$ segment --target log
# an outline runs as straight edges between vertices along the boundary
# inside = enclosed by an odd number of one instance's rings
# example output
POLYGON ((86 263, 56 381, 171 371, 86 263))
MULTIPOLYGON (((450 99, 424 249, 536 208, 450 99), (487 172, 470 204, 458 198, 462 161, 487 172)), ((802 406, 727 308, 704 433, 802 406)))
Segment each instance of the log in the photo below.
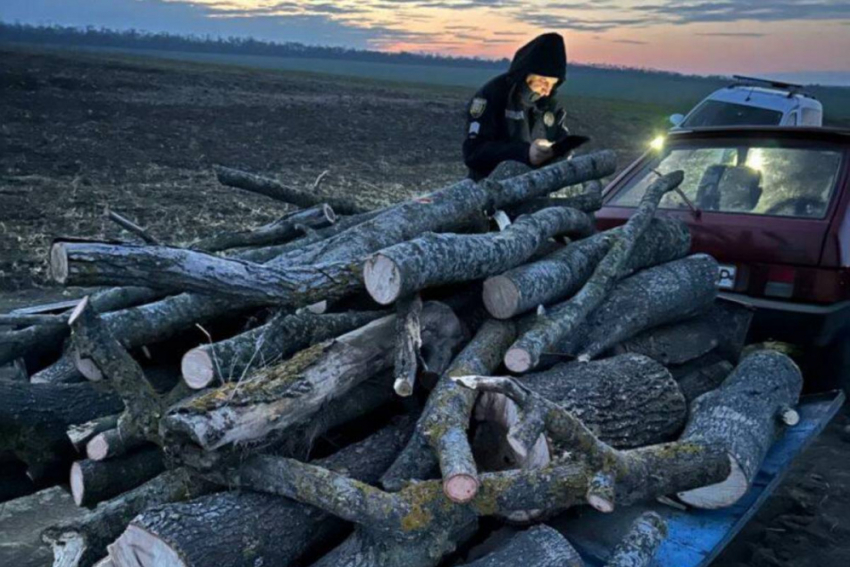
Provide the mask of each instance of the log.
POLYGON ((719 387, 735 368, 731 363, 715 354, 710 354, 677 368, 670 368, 672 372, 689 404, 702 395, 719 387))
POLYGON ((476 395, 454 384, 451 378, 472 373, 492 372, 499 366, 503 352, 514 338, 516 332, 513 323, 507 322, 487 321, 452 363, 429 396, 428 401, 409 443, 386 473, 381 477, 381 484, 386 490, 397 491, 410 481, 428 479, 438 470, 442 471, 444 490, 449 498, 456 501, 469 500, 475 493, 479 484, 477 470, 466 436, 470 418, 476 395))
POLYGON ((668 533, 666 522, 656 512, 646 512, 637 518, 623 540, 615 549, 611 557, 606 563, 606 567, 649 567, 668 533))
POLYGON ((688 320, 648 330, 620 344, 618 348, 622 351, 646 355, 666 365, 680 365, 698 358, 715 349, 730 362, 737 362, 744 345, 753 315, 753 310, 742 305, 718 299, 706 313, 688 320))
MULTIPOLYGON (((345 523, 312 507, 275 496, 247 491, 212 494, 194 501, 151 508, 137 516, 112 547, 112 554, 117 558, 133 560, 120 564, 135 567, 204 567, 213 564, 250 567, 261 564, 283 567, 295 563, 308 552, 321 548, 328 540, 346 532, 345 523)), ((369 483, 373 483, 392 461, 409 436, 412 422, 404 420, 397 424, 386 427, 361 442, 350 445, 316 463, 330 470, 344 471, 353 478, 369 483)), ((241 474, 250 476, 250 468, 244 467, 241 474)))
MULTIPOLYGON (((529 374, 524 377, 523 384, 528 389, 562 407, 595 431, 600 440, 616 448, 633 448, 659 443, 672 438, 679 432, 685 423, 688 413, 686 400, 668 370, 657 362, 640 355, 627 354, 588 363, 562 363, 544 372, 529 374)), ((521 411, 503 395, 486 393, 479 398, 474 417, 480 421, 494 421, 508 430, 507 441, 520 464, 526 461, 544 430, 544 417, 536 407, 521 411)), ((556 453, 562 448, 552 447, 548 453, 556 453)))
POLYGON ((108 545, 118 538, 127 525, 135 516, 152 507, 196 498, 213 490, 214 486, 193 476, 184 467, 164 472, 141 485, 99 505, 79 518, 52 526, 43 531, 41 537, 44 542, 51 545, 54 557, 54 565, 65 567, 89 567, 106 555, 108 545))
POLYGON ((533 328, 520 336, 516 343, 505 355, 505 364, 513 372, 526 372, 538 365, 542 354, 560 341, 570 336, 604 300, 616 284, 627 272, 629 261, 637 241, 648 228, 660 200, 667 193, 680 185, 684 177, 682 170, 665 175, 650 185, 633 215, 617 235, 608 235, 612 240, 609 249, 594 270, 592 275, 577 294, 548 315, 539 319, 533 328))
POLYGON ((343 198, 325 197, 285 185, 274 179, 227 167, 216 165, 214 170, 218 179, 221 184, 260 194, 276 200, 295 205, 301 208, 309 208, 326 202, 336 211, 340 214, 355 214, 367 212, 369 208, 358 204, 351 199, 343 198))
MULTIPOLYGON (((185 439, 209 451, 234 443, 261 439, 271 432, 284 430, 310 417, 325 403, 345 395, 350 389, 372 376, 390 368, 393 360, 395 316, 387 316, 330 341, 325 341, 298 353, 291 359, 258 371, 240 383, 229 383, 173 407, 164 418, 163 427, 177 438, 185 439)), ((424 336, 428 332, 438 335, 459 337, 459 322, 449 308, 441 304, 429 303, 423 309, 421 321, 424 336)))
POLYGON ((506 212, 512 217, 517 217, 521 215, 532 214, 549 207, 567 207, 576 209, 586 213, 591 213, 601 209, 603 203, 602 196, 602 185, 598 182, 590 182, 588 187, 583 188, 580 192, 565 196, 547 197, 541 197, 530 199, 511 208, 506 212))
POLYGON ((64 385, 22 384, 14 382, 0 381, 0 451, 10 450, 31 467, 31 476, 36 477, 49 472, 53 464, 69 459, 75 452, 66 434, 68 426, 86 422, 103 416, 116 414, 122 410, 123 405, 119 397, 112 393, 98 391, 87 384, 64 385))
MULTIPOLYGON (((63 341, 69 334, 68 326, 38 325, 19 330, 6 333, 0 333, 0 364, 19 358, 38 358, 58 354, 61 349, 63 341)), ((91 296, 92 305, 100 314, 129 307, 154 300, 160 296, 160 292, 146 288, 134 287, 114 288, 97 292, 91 296)), ((38 382, 37 374, 32 378, 38 382)))
POLYGON ((107 208, 105 212, 105 217, 114 222, 132 234, 137 236, 146 243, 154 245, 158 245, 159 241, 151 235, 145 229, 123 216, 107 208))
MULTIPOLYGON (((569 297, 579 291, 592 274, 595 267, 610 248, 611 235, 607 232, 597 234, 589 238, 570 243, 567 247, 535 262, 512 269, 503 274, 489 278, 484 283, 483 299, 489 313, 499 319, 507 319, 533 310, 542 305, 550 305, 569 297)), ((653 219, 647 230, 637 242, 624 275, 628 275, 638 270, 678 259, 686 255, 690 247, 690 234, 686 225, 678 221, 663 219, 653 219)), ((622 229, 612 229, 611 233, 618 234, 622 229)))
POLYGON ((285 243, 305 234, 305 230, 314 230, 324 228, 333 224, 337 219, 334 210, 328 204, 321 204, 310 208, 293 212, 271 223, 251 230, 223 233, 194 242, 190 247, 194 249, 209 252, 214 252, 236 248, 256 246, 265 246, 285 243))
POLYGON ((75 502, 79 506, 90 507, 136 487, 155 477, 165 469, 161 452, 157 447, 149 446, 123 457, 104 461, 83 460, 75 462, 71 468, 70 479, 71 492, 75 502))
POLYGON ((396 320, 396 336, 394 370, 394 390, 399 396, 408 397, 413 394, 417 372, 421 355, 422 339, 421 334, 420 317, 422 309, 422 299, 417 293, 412 298, 400 300, 397 305, 396 320))
POLYGON ((685 442, 706 443, 726 451, 731 464, 731 472, 723 482, 678 494, 681 501, 698 508, 715 509, 732 505, 744 495, 751 485, 767 452, 784 427, 781 419, 784 412, 797 404, 802 388, 802 376, 799 369, 789 357, 776 351, 757 351, 745 357, 719 389, 707 393, 693 401, 690 419, 681 438, 685 442))
POLYGON ((95 419, 85 423, 73 425, 68 428, 67 433, 69 440, 76 450, 81 453, 86 450, 86 446, 92 438, 101 433, 110 429, 113 429, 117 426, 119 415, 111 415, 95 419))
POLYGON ((478 279, 507 270, 527 260, 551 237, 565 233, 586 236, 592 232, 592 221, 587 215, 574 209, 562 208, 550 208, 520 218, 501 232, 481 235, 427 234, 382 250, 367 260, 363 269, 364 282, 371 297, 380 304, 389 304, 401 297, 429 287, 478 279))
POLYGON ((91 438, 85 447, 85 453, 88 459, 95 461, 101 461, 121 456, 145 444, 145 438, 137 434, 128 434, 125 430, 133 428, 123 427, 116 427, 97 434, 91 438))
POLYGON ((386 314, 376 311, 319 315, 307 312, 295 314, 280 313, 266 324, 226 340, 197 347, 187 352, 180 363, 184 382, 193 389, 202 389, 217 381, 223 383, 242 379, 253 369, 278 362, 309 346, 329 339, 363 326, 386 314))
POLYGON ((36 325, 57 326, 62 326, 67 325, 67 315, 31 314, 22 314, 11 313, 0 315, 0 326, 25 327, 36 325))
POLYGON ((22 359, 15 359, 14 361, 5 365, 0 365, 0 380, 12 381, 21 383, 25 383, 29 382, 29 376, 27 370, 25 361, 22 359))
POLYGON ((467 567, 515 567, 521 565, 526 565, 536 567, 585 567, 584 561, 572 545, 557 530, 545 525, 539 525, 519 533, 510 538, 502 547, 480 559, 463 565, 467 567))
MULTIPOLYGON (((352 262, 380 249, 413 238, 426 231, 436 232, 461 229, 482 210, 503 207, 545 194, 562 187, 610 175, 617 168, 614 152, 599 152, 549 166, 503 183, 483 183, 478 185, 466 180, 430 195, 389 208, 379 213, 366 213, 373 216, 363 223, 358 218, 349 226, 344 219, 328 229, 328 237, 305 237, 312 242, 304 246, 299 240, 276 250, 273 258, 267 258, 268 251, 242 254, 241 258, 252 261, 266 261, 273 266, 291 266, 327 262, 352 262)), ((182 294, 134 309, 128 309, 105 316, 112 333, 127 349, 166 339, 175 333, 196 323, 241 312, 250 306, 239 302, 227 301, 197 294, 182 294)))
POLYGON ((518 371, 534 360, 537 353, 558 353, 577 357, 581 360, 589 360, 646 329, 691 317, 710 306, 716 297, 715 284, 717 264, 709 255, 697 254, 686 258, 644 270, 619 282, 597 310, 569 336, 562 337, 561 332, 572 319, 561 317, 569 314, 568 303, 556 305, 534 318, 529 330, 514 344, 505 359, 512 357, 513 371, 518 371), (559 341, 549 346, 551 340, 559 341))

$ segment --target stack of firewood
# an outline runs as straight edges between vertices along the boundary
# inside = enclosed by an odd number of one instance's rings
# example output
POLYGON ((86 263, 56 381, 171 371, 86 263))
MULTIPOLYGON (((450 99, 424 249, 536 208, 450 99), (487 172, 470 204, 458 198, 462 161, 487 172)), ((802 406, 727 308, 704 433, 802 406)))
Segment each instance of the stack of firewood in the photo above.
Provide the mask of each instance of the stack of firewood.
MULTIPOLYGON (((421 567, 469 562, 469 542, 480 541, 479 519, 488 515, 507 522, 538 523, 581 504, 609 513, 635 502, 662 498, 702 509, 729 506, 747 491, 771 443, 784 425, 793 423, 802 380, 798 368, 782 354, 758 349, 742 356, 751 312, 716 298, 717 262, 705 254, 689 255, 690 235, 683 223, 654 216, 660 200, 683 182, 681 171, 657 177, 625 226, 597 233, 592 213, 601 206, 600 179, 615 172, 614 153, 598 152, 531 171, 506 163, 481 184, 466 180, 415 199, 371 212, 346 199, 323 202, 316 195, 235 170, 218 168, 221 182, 287 201, 304 208, 270 225, 251 231, 223 234, 183 247, 167 246, 115 212, 108 215, 145 243, 57 240, 50 253, 50 272, 59 284, 102 287, 67 312, 51 315, 0 315, 0 363, 27 367, 32 377, 0 380, 0 463, 16 464, 4 486, 3 498, 15 497, 15 474, 40 487, 67 481, 76 503, 90 512, 44 532, 59 565, 176 566, 284 565, 421 567)), ((470 566, 583 565, 563 535, 543 525, 522 532, 470 566)), ((666 533, 659 515, 641 515, 610 560, 610 565, 648 565, 666 533)))

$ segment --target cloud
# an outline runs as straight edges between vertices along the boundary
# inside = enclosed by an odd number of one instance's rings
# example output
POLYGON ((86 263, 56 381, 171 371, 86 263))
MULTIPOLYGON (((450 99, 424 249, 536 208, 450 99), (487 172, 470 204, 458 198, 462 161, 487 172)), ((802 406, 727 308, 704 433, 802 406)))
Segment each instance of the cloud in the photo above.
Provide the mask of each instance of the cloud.
POLYGON ((634 6, 632 10, 654 14, 667 22, 680 24, 749 21, 770 22, 800 20, 825 20, 850 17, 850 3, 846 0, 771 0, 771 2, 746 0, 713 0, 715 1, 667 2, 634 6))
POLYGON ((696 33, 697 36, 710 37, 721 37, 732 38, 736 37, 743 38, 758 38, 767 36, 768 34, 763 33, 745 32, 702 32, 700 33, 696 33))
POLYGON ((645 41, 635 40, 623 39, 619 39, 617 40, 612 40, 613 43, 617 43, 635 45, 646 45, 649 43, 645 41))

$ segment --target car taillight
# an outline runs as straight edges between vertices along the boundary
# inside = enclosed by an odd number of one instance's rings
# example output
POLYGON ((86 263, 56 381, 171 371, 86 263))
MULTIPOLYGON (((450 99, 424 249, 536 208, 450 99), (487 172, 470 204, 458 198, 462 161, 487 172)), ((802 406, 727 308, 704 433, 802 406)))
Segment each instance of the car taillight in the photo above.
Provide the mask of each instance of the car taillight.
POLYGON ((794 268, 785 266, 772 266, 768 268, 767 279, 764 290, 764 294, 769 297, 792 298, 794 294, 796 271, 794 268))

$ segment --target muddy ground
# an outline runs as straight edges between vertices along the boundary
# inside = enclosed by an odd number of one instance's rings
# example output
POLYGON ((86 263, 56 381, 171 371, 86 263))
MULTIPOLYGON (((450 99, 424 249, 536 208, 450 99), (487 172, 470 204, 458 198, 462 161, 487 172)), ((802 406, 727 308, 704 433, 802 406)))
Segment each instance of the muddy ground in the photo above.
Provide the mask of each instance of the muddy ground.
MULTIPOLYGON (((141 224, 163 242, 182 244, 220 230, 266 223, 286 211, 286 205, 218 185, 209 168, 217 163, 278 176, 284 183, 307 188, 325 170, 330 171, 318 191, 328 194, 344 194, 370 204, 386 203, 437 188, 465 175, 459 158, 466 90, 400 85, 300 74, 106 56, 50 53, 0 47, 0 310, 68 294, 49 285, 44 262, 51 238, 62 235, 125 239, 129 237, 102 217, 106 205, 141 224)), ((725 565, 825 567, 850 565, 850 412, 846 409, 799 461, 780 489, 715 564, 725 565)), ((582 99, 569 101, 570 123, 574 131, 594 136, 593 146, 617 149, 623 166, 639 154, 655 129, 663 127, 663 111, 651 107, 582 99)))

